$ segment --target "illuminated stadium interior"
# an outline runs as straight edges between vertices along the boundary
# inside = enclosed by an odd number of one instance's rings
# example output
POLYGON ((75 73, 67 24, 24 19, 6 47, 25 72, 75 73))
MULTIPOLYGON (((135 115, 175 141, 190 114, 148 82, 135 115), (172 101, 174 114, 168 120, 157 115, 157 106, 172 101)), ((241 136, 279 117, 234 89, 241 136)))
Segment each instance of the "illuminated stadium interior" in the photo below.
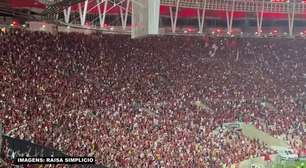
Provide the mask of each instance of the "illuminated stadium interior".
POLYGON ((0 3, 0 168, 43 168, 82 167, 121 168, 306 168, 306 151, 306 4, 300 0, 173 0, 159 0, 161 4, 148 0, 5 0, 0 3), (157 5, 155 9, 145 3, 157 5), (152 15, 155 11, 160 15, 152 15))

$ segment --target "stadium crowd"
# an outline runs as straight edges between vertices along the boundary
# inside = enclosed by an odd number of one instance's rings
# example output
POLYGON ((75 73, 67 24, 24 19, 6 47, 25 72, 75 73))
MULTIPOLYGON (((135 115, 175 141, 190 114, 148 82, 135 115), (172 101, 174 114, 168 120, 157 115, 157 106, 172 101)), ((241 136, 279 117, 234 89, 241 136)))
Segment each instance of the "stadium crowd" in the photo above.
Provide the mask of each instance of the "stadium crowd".
POLYGON ((60 150, 72 156, 95 156, 98 163, 111 167, 205 167, 209 168, 224 167, 236 164, 243 160, 273 152, 257 140, 249 140, 240 131, 223 128, 222 124, 236 122, 250 123, 261 129, 287 141, 295 149, 305 149, 305 124, 306 118, 304 105, 306 93, 306 60, 304 56, 306 49, 306 41, 289 39, 218 38, 198 37, 165 36, 134 40, 124 35, 104 35, 98 34, 86 35, 73 33, 52 35, 47 33, 13 30, 0 34, 0 118, 5 132, 15 137, 60 150))

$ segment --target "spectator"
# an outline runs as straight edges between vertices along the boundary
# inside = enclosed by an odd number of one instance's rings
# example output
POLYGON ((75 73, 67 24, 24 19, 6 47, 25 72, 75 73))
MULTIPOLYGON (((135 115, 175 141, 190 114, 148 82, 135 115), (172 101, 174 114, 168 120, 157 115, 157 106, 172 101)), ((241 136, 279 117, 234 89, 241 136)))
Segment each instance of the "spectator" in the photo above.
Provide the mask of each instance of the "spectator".
POLYGON ((14 132, 12 136, 61 150, 72 156, 94 155, 97 162, 110 167, 223 167, 233 165, 248 158, 261 156, 270 152, 260 141, 247 139, 240 131, 224 130, 214 134, 214 130, 224 123, 242 121, 253 124, 265 131, 288 140, 290 145, 295 148, 305 147, 305 112, 299 109, 295 99, 305 94, 304 62, 305 40, 247 39, 210 38, 204 40, 198 37, 177 37, 171 36, 155 37, 139 40, 131 40, 125 35, 103 35, 99 34, 85 35, 76 33, 52 35, 48 33, 13 30, 3 34, 0 40, 0 118, 4 125, 4 133, 27 124, 14 132), (198 102, 202 107, 198 109, 194 102, 198 102))

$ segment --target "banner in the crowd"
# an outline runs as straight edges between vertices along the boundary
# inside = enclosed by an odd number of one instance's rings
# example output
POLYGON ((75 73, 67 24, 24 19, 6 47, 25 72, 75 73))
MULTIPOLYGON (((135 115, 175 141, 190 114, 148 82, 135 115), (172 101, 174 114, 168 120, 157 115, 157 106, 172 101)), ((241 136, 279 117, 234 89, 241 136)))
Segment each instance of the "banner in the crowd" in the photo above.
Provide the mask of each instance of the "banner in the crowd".
POLYGON ((241 129, 241 123, 237 122, 233 123, 225 123, 222 125, 226 128, 231 129, 241 129))

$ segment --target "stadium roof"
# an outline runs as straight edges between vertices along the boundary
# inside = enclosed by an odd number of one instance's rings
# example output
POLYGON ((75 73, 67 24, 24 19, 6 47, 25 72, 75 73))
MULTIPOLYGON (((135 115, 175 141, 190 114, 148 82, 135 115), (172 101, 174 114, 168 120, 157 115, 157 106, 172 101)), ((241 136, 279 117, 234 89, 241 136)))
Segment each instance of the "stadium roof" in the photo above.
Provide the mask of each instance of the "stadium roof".
MULTIPOLYGON (((38 9, 45 9, 46 7, 47 6, 37 0, 7 0, 12 8, 17 8, 38 9)), ((197 16, 197 9, 187 8, 179 8, 178 17, 183 18, 196 18, 197 16)), ((222 19, 226 19, 226 11, 208 10, 206 12, 206 16, 208 17, 212 17, 222 19)), ((287 19, 288 15, 287 14, 279 13, 264 13, 263 15, 264 19, 287 19)), ((107 8, 107 14, 110 15, 120 15, 120 6, 114 6, 114 5, 110 3, 107 8)), ((89 13, 94 14, 98 14, 97 0, 90 0, 88 3, 88 9, 89 13)), ((162 16, 170 16, 169 6, 162 6, 161 5, 160 10, 162 16)), ((248 16, 248 13, 244 12, 234 12, 234 17, 235 19, 244 18, 248 16)), ((72 11, 75 12, 79 12, 78 5, 73 5, 72 7, 72 11)), ((306 11, 305 14, 297 16, 297 18, 306 18, 306 11)), ((102 10, 103 13, 103 7, 101 10, 102 10)))

